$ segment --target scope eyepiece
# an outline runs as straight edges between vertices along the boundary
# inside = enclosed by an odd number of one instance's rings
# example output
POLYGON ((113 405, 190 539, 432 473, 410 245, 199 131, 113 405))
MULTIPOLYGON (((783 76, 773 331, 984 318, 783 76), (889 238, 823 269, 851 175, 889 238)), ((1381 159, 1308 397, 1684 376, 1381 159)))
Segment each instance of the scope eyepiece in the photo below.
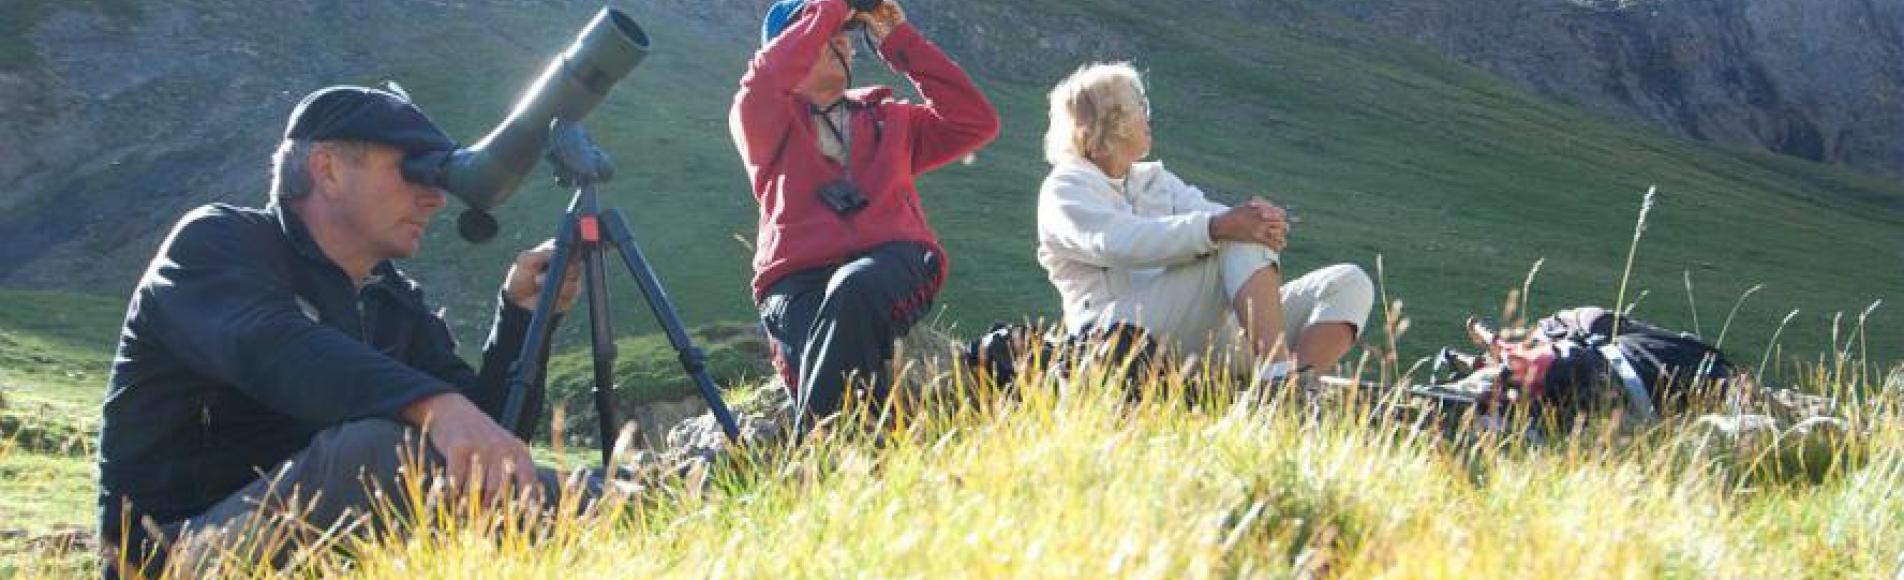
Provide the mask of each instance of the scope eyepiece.
POLYGON ((408 155, 400 162, 400 173, 405 180, 413 183, 435 187, 443 187, 447 181, 447 167, 452 151, 430 151, 408 155))

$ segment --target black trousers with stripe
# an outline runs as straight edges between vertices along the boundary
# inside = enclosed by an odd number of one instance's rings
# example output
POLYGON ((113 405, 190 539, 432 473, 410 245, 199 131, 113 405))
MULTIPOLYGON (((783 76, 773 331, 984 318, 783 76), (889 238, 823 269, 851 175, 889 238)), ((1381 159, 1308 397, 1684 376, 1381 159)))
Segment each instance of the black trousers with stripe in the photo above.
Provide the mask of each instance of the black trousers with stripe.
POLYGON ((882 244, 843 264, 795 272, 773 283, 760 303, 761 321, 775 349, 776 362, 788 384, 813 419, 838 413, 848 385, 863 389, 870 402, 883 402, 890 393, 890 378, 885 370, 894 352, 894 341, 905 334, 928 311, 939 286, 940 259, 929 246, 912 241, 882 244))

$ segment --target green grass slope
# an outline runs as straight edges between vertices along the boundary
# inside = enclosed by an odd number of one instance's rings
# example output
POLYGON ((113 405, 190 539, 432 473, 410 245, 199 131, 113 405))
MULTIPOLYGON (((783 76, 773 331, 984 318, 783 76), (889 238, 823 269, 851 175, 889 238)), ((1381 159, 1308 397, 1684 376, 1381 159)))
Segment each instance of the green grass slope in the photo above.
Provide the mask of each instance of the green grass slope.
MULTIPOLYGON (((1828 351, 1834 313, 1854 314, 1904 283, 1904 186, 1841 169, 1689 142, 1606 121, 1528 94, 1497 78, 1296 1, 1249 6, 1245 19, 1227 9, 1149 0, 1135 2, 1071 1, 919 11, 927 35, 968 50, 973 71, 1006 120, 1003 135, 970 163, 947 167, 920 181, 928 211, 953 256, 953 277, 939 301, 943 320, 966 327, 1057 313, 1057 300, 1032 258, 1035 190, 1047 169, 1039 154, 1047 88, 1085 59, 1132 58, 1151 75, 1158 140, 1155 156, 1226 201, 1257 194, 1290 206, 1300 218, 1287 259, 1293 273, 1338 261, 1385 265, 1387 297, 1407 301, 1414 340, 1404 342, 1404 353, 1420 354, 1457 337, 1456 322, 1469 313, 1491 314, 1536 261, 1545 258, 1531 303, 1536 310, 1614 301, 1640 195, 1649 185, 1661 188, 1628 297, 1644 294, 1639 315, 1712 335, 1743 290, 1765 284, 1739 312, 1737 327, 1745 336, 1766 337, 1788 311, 1801 311, 1781 337, 1792 353, 1828 351), (1081 26, 1113 41, 1077 43, 1064 32, 1081 26)), ((727 134, 726 115, 734 84, 756 44, 753 22, 706 17, 726 10, 632 3, 624 7, 651 33, 654 51, 587 121, 599 143, 619 162, 619 176, 604 188, 607 203, 626 212, 666 288, 691 326, 753 320, 747 283, 756 210, 727 134)), ((486 132, 594 9, 576 5, 513 9, 496 6, 446 7, 421 45, 385 55, 379 70, 338 83, 399 79, 452 134, 471 141, 486 132)), ((466 344, 479 344, 505 264, 516 251, 552 234, 568 196, 540 169, 499 212, 505 229, 498 242, 474 246, 455 238, 452 207, 431 232, 425 254, 407 264, 445 306, 466 344)), ((626 336, 656 329, 633 284, 615 274, 616 327, 626 336)), ((1881 307, 1872 319, 1874 354, 1904 354, 1897 314, 1881 307)), ((381 45, 340 28, 330 45, 351 54, 381 45)), ((863 80, 905 86, 863 53, 863 80)), ((139 264, 107 264, 125 273, 108 294, 131 286, 139 264)), ((1755 359, 1766 344, 1727 344, 1742 359, 1755 359)), ((32 2, 15 9, 23 23, 40 17, 46 7, 32 2)), ((565 346, 578 344, 578 323, 564 332, 565 346)), ((267 152, 195 153, 208 159, 267 152)), ((273 134, 275 126, 239 130, 273 134)))
POLYGON ((0 355, 0 395, 7 403, 0 410, 0 427, 11 435, 21 426, 36 426, 45 432, 41 435, 20 435, 31 439, 30 446, 42 449, 66 447, 74 435, 92 431, 109 369, 111 353, 125 306, 122 301, 82 295, 44 292, 0 290, 0 355))
MULTIPOLYGON (((1417 353, 1456 338, 1458 320, 1469 313, 1492 314, 1537 260, 1546 259, 1534 286, 1533 309, 1614 302, 1641 195, 1650 185, 1661 191, 1637 259, 1629 300, 1645 292, 1639 315, 1690 329, 1695 326, 1684 280, 1692 279, 1699 329, 1711 336, 1744 289, 1765 285, 1739 312, 1736 327, 1744 336, 1766 337, 1790 308, 1802 310, 1782 336, 1797 353, 1827 351, 1833 313, 1846 312, 1844 333, 1857 312, 1904 284, 1899 228, 1904 187, 1847 171, 1767 155, 1724 150, 1610 123, 1548 101, 1408 43, 1383 38, 1351 22, 1287 4, 1282 21, 1243 21, 1216 13, 1170 10, 1167 2, 1076 2, 1027 4, 1026 20, 1084 17, 1134 41, 1130 57, 1151 76, 1159 159, 1226 200, 1257 193, 1289 206, 1300 217, 1287 258, 1295 273, 1339 260, 1385 266, 1387 296, 1408 302, 1417 353)), ((747 285, 755 208, 727 137, 726 114, 733 87, 753 46, 745 26, 717 28, 650 7, 630 8, 654 38, 654 52, 588 121, 597 139, 619 162, 620 175, 605 190, 608 204, 625 210, 674 301, 691 324, 753 319, 747 285)), ((920 181, 928 212, 953 257, 953 276, 939 302, 946 320, 973 328, 994 320, 1056 315, 1058 302, 1033 259, 1034 195, 1045 170, 1038 147, 1045 127, 1043 92, 1078 62, 1041 57, 1034 73, 979 77, 1006 120, 1003 135, 968 165, 953 165, 920 181)), ((392 59, 391 70, 454 134, 474 137, 487 129, 565 38, 552 36, 530 45, 497 43, 487 23, 446 23, 439 52, 392 59)), ((500 243, 477 247, 456 240, 447 221, 433 231, 427 255, 413 266, 450 295, 452 317, 473 336, 509 253, 551 233, 568 195, 536 178, 500 211, 506 230, 500 243)), ((618 328, 633 335, 654 330, 632 284, 617 275, 618 328)), ((1893 311, 1879 308, 1871 323, 1872 345, 1896 355, 1904 334, 1893 311)), ((586 18, 581 10, 523 13, 522 27, 569 30, 586 18)), ((982 39, 1028 55, 1039 54, 1035 39, 1000 36, 982 39)), ((861 77, 900 84, 881 68, 865 63, 861 77)), ((1763 344, 1733 344, 1740 358, 1756 358, 1763 344)))
MULTIPOLYGON (((1300 216, 1287 257, 1292 272, 1346 260, 1383 268, 1384 290, 1413 320, 1400 354, 1418 357, 1455 338, 1463 315, 1493 313, 1540 259, 1531 308, 1615 302, 1642 191, 1659 187, 1627 295, 1642 317, 1715 336, 1745 289, 1764 284, 1739 310, 1726 347, 1751 363, 1777 336, 1789 361, 1840 348, 1856 335, 1874 363, 1904 356, 1904 322, 1893 293, 1904 285, 1904 186, 1839 169, 1679 140, 1593 118, 1416 47, 1294 3, 1272 3, 1281 18, 1245 20, 1161 1, 1070 0, 1017 6, 1026 21, 1081 19, 1129 39, 1130 57, 1151 76, 1159 159, 1225 200, 1264 194, 1300 216), (1890 299, 1860 329, 1857 313, 1877 299, 1890 299)), ((565 560, 517 559, 521 571, 624 566, 628 554, 649 554, 649 570, 704 569, 736 546, 760 567, 825 548, 836 559, 807 561, 811 576, 905 564, 1005 574, 1063 570, 1139 574, 1150 565, 1230 574, 1275 573, 1313 547, 1351 555, 1337 570, 1384 571, 1441 543, 1506 544, 1599 521, 1586 535, 1531 551, 1469 553, 1471 559, 1418 560, 1450 572, 1484 565, 1556 576, 1631 561, 1633 573, 1719 575, 1895 571, 1900 458, 1883 453, 1816 486, 1756 488, 1630 448, 1483 456, 1331 428, 1319 439, 1272 414, 1238 417, 1168 413, 1127 424, 1118 409, 1090 404, 1067 416, 1055 402, 1013 414, 937 424, 921 442, 883 449, 893 459, 861 464, 873 445, 830 448, 817 484, 784 486, 764 474, 732 484, 729 503, 699 504, 698 494, 627 525, 610 551, 571 551, 565 560), (1058 529, 1129 529, 1127 534, 1071 539, 1058 529), (781 540, 800 537, 882 539, 820 546, 781 540), (1180 506, 1170 514, 1113 510, 1118 506, 1180 506)), ((655 51, 587 122, 619 166, 605 201, 625 211, 675 303, 729 376, 761 376, 739 331, 753 319, 747 283, 756 208, 727 138, 726 106, 753 45, 750 22, 721 26, 647 4, 628 8, 653 36, 655 51)), ((0 560, 37 550, 7 530, 38 536, 90 521, 92 470, 84 459, 124 298, 0 290, 0 428, 0 560)), ((1032 258, 1046 91, 1082 57, 1052 57, 1036 38, 994 33, 971 41, 1036 62, 978 79, 1005 117, 1005 133, 970 164, 955 164, 920 181, 928 211, 955 261, 938 320, 970 329, 1000 319, 1056 315, 1058 302, 1032 258)), ((504 20, 444 19, 435 49, 391 55, 382 74, 350 81, 397 77, 451 133, 471 140, 485 132, 590 12, 579 6, 515 11, 504 20)), ((407 264, 445 306, 466 344, 479 344, 508 257, 552 232, 567 197, 539 175, 499 211, 505 234, 489 246, 455 240, 451 208, 432 231, 424 255, 407 264)), ((641 401, 685 388, 655 327, 633 284, 618 274, 613 281, 624 388, 641 401)), ((570 317, 552 375, 559 393, 580 393, 589 369, 576 317, 570 317)), ((490 560, 425 543, 426 567, 443 575, 490 560)), ((1871 449, 1896 449, 1896 429, 1876 430, 1867 441, 1871 449)), ((866 64, 861 75, 890 85, 900 81, 866 64)), ((15 44, 0 43, 0 59, 27 59, 15 44)), ((946 22, 926 22, 928 36, 953 33, 946 22)), ((369 559, 370 571, 399 559, 369 559)))
MULTIPOLYGON (((1017 398, 978 388, 976 398, 937 398, 893 431, 865 430, 851 421, 786 455, 761 447, 760 454, 649 481, 638 501, 555 518, 533 535, 515 533, 495 513, 425 510, 420 533, 335 544, 300 563, 296 576, 426 577, 595 575, 632 570, 698 576, 712 569, 743 576, 833 577, 871 571, 949 576, 1039 575, 1245 577, 1304 575, 1539 578, 1601 575, 1753 577, 1891 575, 1904 544, 1904 473, 1897 389, 1844 399, 1848 430, 1838 437, 1781 437, 1735 442, 1713 436, 1682 415, 1654 429, 1621 433, 1598 421, 1581 436, 1543 443, 1495 435, 1447 436, 1409 415, 1370 414, 1367 407, 1303 404, 1297 400, 1213 397, 1196 406, 1181 405, 1178 381, 1147 386, 1161 397, 1125 404, 1121 386, 1083 374, 1062 388, 1037 376, 1020 384, 1017 398)), ((32 577, 90 575, 84 535, 65 531, 90 525, 92 469, 82 449, 35 448, 4 437, 0 448, 0 575, 32 577)), ((10 411, 31 400, 75 406, 39 408, 35 424, 83 419, 98 378, 69 375, 103 364, 102 336, 76 329, 116 317, 116 303, 78 296, 6 291, 6 303, 68 313, 64 325, 0 314, 1 353, 49 370, 6 373, 10 411)), ((1878 391, 1855 357, 1816 372, 1798 388, 1840 395, 1878 391)), ((963 392, 964 385, 929 368, 920 374, 928 393, 963 392)), ((218 572, 225 577, 272 577, 243 557, 218 572)), ((543 453, 541 458, 578 466, 588 459, 543 453)), ((703 335, 715 344, 733 336, 714 328, 703 335)))
POLYGON ((0 290, 0 359, 0 577, 19 573, 33 577, 41 566, 64 575, 87 568, 90 557, 71 540, 76 529, 89 534, 94 522, 95 474, 91 456, 114 334, 125 309, 122 301, 72 294, 0 290))

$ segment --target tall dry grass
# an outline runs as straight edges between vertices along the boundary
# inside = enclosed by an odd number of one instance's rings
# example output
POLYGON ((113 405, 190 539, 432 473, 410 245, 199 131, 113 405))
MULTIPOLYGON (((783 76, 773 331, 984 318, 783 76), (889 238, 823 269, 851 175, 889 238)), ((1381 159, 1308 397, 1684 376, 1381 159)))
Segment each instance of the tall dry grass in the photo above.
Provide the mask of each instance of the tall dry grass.
MULTIPOLYGON (((1529 432, 1552 422, 1519 417, 1505 429, 1480 429, 1471 418, 1422 409, 1400 394, 1420 366, 1403 367, 1396 344, 1408 325, 1398 301, 1383 294, 1381 346, 1341 370, 1371 384, 1329 396, 1290 383, 1251 388, 1218 369, 1142 376, 1134 400, 1118 365, 1087 366, 1068 374, 1033 370, 1009 386, 970 382, 935 345, 908 358, 927 361, 898 373, 908 394, 900 403, 826 424, 800 444, 755 445, 710 464, 651 472, 639 493, 528 515, 520 508, 484 509, 418 480, 383 509, 405 523, 358 534, 326 533, 296 553, 290 574, 379 578, 580 577, 631 574, 671 577, 1316 577, 1892 577, 1904 569, 1904 368, 1886 372, 1864 357, 1864 316, 1819 359, 1779 373, 1796 390, 1833 397, 1844 426, 1808 435, 1777 429, 1728 437, 1696 419, 1706 413, 1735 417, 1749 409, 1737 393, 1697 397, 1687 411, 1641 427, 1601 414, 1574 421, 1566 431, 1529 432)), ((225 558, 207 572, 247 578, 274 573, 252 558, 225 558)), ((1522 320, 1538 265, 1518 292, 1510 292, 1501 321, 1522 320)), ((1649 192, 1629 252, 1629 272, 1653 197, 1649 192)), ((1615 308, 1627 309, 1624 275, 1615 308)))
MULTIPOLYGON (((926 396, 901 420, 864 414, 829 425, 802 445, 751 449, 723 461, 647 480, 648 490, 573 514, 518 522, 519 510, 481 510, 416 486, 407 513, 424 514, 364 538, 335 535, 300 553, 293 574, 381 577, 561 577, 632 573, 669 576, 828 577, 851 575, 950 577, 1051 576, 1221 577, 1302 575, 1445 577, 1715 576, 1720 577, 1891 576, 1904 552, 1904 437, 1897 391, 1872 383, 1831 383, 1862 376, 1816 367, 1804 386, 1845 396, 1849 430, 1836 436, 1745 441, 1716 436, 1684 415, 1644 429, 1622 430, 1611 420, 1588 420, 1571 435, 1538 442, 1518 435, 1443 427, 1434 418, 1359 397, 1316 398, 1279 388, 1264 394, 1212 391, 1180 375, 1151 378, 1149 396, 1130 402, 1115 372, 1090 370, 1061 381, 1042 373, 1024 378, 1007 392, 964 382, 960 373, 917 373, 926 396)), ((270 569, 240 559, 217 571, 241 577, 268 574, 270 569)))

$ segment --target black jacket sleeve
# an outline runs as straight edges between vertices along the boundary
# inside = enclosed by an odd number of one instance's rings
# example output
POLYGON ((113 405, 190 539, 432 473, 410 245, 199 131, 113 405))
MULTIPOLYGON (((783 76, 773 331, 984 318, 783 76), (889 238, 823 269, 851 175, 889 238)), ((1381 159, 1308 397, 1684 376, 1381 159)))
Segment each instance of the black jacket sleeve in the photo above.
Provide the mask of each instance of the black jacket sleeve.
MULTIPOLYGON (((414 345, 415 366, 453 385, 488 415, 500 421, 507 395, 507 384, 525 339, 532 313, 510 303, 504 295, 500 295, 492 327, 484 346, 480 371, 474 369, 456 353, 456 343, 445 321, 431 314, 425 324, 426 331, 418 334, 421 344, 414 345)), ((538 373, 538 380, 528 387, 525 416, 538 418, 545 398, 546 373, 538 373)), ((546 365, 549 354, 549 342, 545 341, 533 364, 539 367, 546 365)))
POLYGON ((449 383, 406 365, 341 332, 308 319, 298 308, 282 242, 271 238, 273 231, 209 209, 189 214, 166 243, 141 289, 159 341, 190 369, 230 385, 270 409, 302 420, 328 424, 373 416, 393 416, 408 403, 452 389, 449 383))

